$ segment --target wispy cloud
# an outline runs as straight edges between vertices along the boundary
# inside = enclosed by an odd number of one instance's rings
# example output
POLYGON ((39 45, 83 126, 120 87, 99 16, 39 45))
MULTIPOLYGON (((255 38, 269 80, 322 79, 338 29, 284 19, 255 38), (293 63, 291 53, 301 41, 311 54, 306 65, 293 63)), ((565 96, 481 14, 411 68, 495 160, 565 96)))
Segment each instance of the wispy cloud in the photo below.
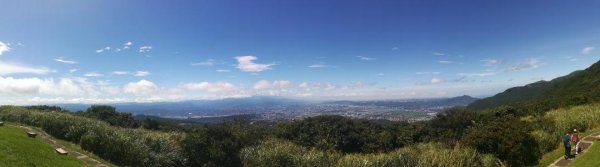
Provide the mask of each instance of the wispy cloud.
POLYGON ((79 62, 70 60, 66 60, 62 57, 58 57, 60 58, 53 59, 57 62, 68 64, 76 64, 79 62))
POLYGON ((437 63, 444 64, 452 64, 456 62, 453 61, 443 60, 440 60, 436 61, 437 63))
POLYGON ((146 71, 137 71, 132 75, 136 76, 141 77, 150 75, 150 72, 146 71))
POLYGON ((46 74, 51 72, 51 70, 45 67, 32 67, 30 66, 13 63, 4 62, 0 61, 0 75, 15 74, 46 74))
POLYGON ((326 68, 330 66, 323 64, 313 64, 311 65, 307 66, 310 68, 326 68))
POLYGON ((533 58, 532 59, 528 59, 527 61, 520 64, 514 65, 509 67, 504 70, 507 72, 516 72, 530 69, 534 69, 539 67, 543 64, 542 63, 539 59, 533 58))
POLYGON ((443 79, 437 78, 432 78, 430 82, 433 84, 438 84, 443 82, 443 79))
POLYGON ((438 75, 436 74, 441 74, 441 72, 416 72, 417 75, 422 75, 433 74, 438 75))
POLYGON ((96 53, 101 53, 105 51, 110 51, 111 49, 111 47, 107 47, 109 46, 96 50, 96 53))
POLYGON ((133 43, 134 42, 129 41, 123 44, 123 49, 125 50, 130 48, 131 45, 132 47, 133 43))
POLYGON ((375 60, 375 58, 362 56, 355 56, 358 58, 362 60, 368 61, 375 60))
POLYGON ((213 59, 207 59, 206 61, 198 62, 194 62, 190 63, 190 65, 195 66, 211 66, 215 64, 215 60, 213 59))
POLYGON ((1 41, 0 42, 0 55, 1 55, 5 52, 7 52, 11 50, 11 49, 8 44, 1 41))
POLYGON ((586 47, 581 50, 581 54, 588 55, 586 54, 591 54, 595 49, 595 47, 586 47))
POLYGON ((444 56, 445 54, 446 53, 435 52, 431 54, 434 54, 432 55, 439 56, 444 56))
POLYGON ((89 73, 85 73, 84 76, 87 77, 100 77, 104 75, 94 72, 87 72, 89 73))
POLYGON ((185 84, 181 86, 185 89, 190 90, 200 90, 208 92, 217 93, 224 92, 228 92, 235 91, 236 87, 232 84, 228 82, 227 82, 219 81, 221 82, 210 83, 210 82, 190 83, 185 84))
POLYGON ((457 74, 460 76, 471 77, 478 77, 491 76, 496 74, 497 73, 489 72, 484 72, 480 73, 461 73, 457 74))
POLYGON ((71 69, 70 68, 69 73, 73 73, 79 70, 77 69, 71 69))
POLYGON ((230 70, 222 69, 217 69, 216 72, 230 72, 230 70))
POLYGON ((258 58, 254 56, 239 56, 234 58, 238 61, 237 68, 245 72, 261 72, 267 70, 272 69, 271 66, 275 65, 273 64, 260 64, 253 62, 258 58))
POLYGON ((400 48, 398 47, 392 47, 391 50, 398 50, 400 48))
POLYGON ((126 75, 131 74, 127 71, 113 71, 112 74, 115 75, 126 75))
POLYGON ((139 52, 142 53, 148 52, 151 51, 152 47, 153 46, 142 46, 139 48, 139 52))
POLYGON ((488 67, 497 65, 502 63, 502 61, 501 60, 493 59, 483 59, 485 60, 481 60, 479 61, 483 62, 483 66, 484 66, 488 67))

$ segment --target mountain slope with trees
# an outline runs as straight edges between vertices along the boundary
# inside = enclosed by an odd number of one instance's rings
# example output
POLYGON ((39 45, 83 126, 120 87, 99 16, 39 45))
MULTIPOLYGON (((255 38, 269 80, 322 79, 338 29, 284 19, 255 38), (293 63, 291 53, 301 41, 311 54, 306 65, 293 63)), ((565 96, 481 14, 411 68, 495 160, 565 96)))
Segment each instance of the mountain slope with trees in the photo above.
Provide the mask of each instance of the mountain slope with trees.
POLYGON ((584 70, 576 71, 568 75, 554 79, 550 81, 539 81, 528 85, 510 88, 505 91, 494 96, 478 100, 469 105, 467 108, 478 111, 499 107, 504 105, 508 105, 522 109, 528 112, 533 112, 546 111, 557 108, 591 103, 600 101, 600 61, 596 63, 584 70))

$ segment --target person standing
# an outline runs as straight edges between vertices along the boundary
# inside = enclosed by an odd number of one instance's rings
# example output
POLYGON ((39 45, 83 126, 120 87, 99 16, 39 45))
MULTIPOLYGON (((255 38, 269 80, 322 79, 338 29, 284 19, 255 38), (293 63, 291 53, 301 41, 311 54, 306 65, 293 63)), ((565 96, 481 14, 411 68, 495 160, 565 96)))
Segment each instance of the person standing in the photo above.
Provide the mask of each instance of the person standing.
POLYGON ((575 130, 574 128, 573 133, 571 136, 571 141, 574 142, 575 148, 574 146, 575 150, 575 155, 577 155, 579 151, 579 140, 578 133, 576 129, 575 130))
POLYGON ((564 157, 565 159, 569 159, 570 157, 571 148, 570 139, 570 134, 567 132, 562 138, 563 144, 565 149, 565 153, 564 157))

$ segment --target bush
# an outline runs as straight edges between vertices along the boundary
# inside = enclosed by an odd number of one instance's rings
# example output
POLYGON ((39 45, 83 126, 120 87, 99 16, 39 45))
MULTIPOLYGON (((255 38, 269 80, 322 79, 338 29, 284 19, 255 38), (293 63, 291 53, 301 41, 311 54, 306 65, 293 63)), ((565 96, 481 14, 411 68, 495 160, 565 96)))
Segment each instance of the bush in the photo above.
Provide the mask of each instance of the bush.
POLYGON ((528 166, 537 164, 537 162, 541 155, 538 144, 534 138, 530 134, 532 129, 530 125, 525 122, 511 116, 506 116, 485 124, 481 124, 469 129, 469 131, 460 142, 466 146, 472 147, 483 153, 490 153, 507 162, 512 166, 528 166))
POLYGON ((326 166, 333 166, 340 156, 339 153, 331 151, 323 151, 312 149, 308 149, 286 141, 275 139, 271 139, 261 143, 260 145, 245 148, 241 150, 240 157, 241 157, 243 166, 253 167, 260 166, 286 167, 293 166, 303 167, 326 166))
POLYGON ((178 144, 182 138, 183 134, 154 132, 138 129, 125 129, 111 126, 101 121, 75 116, 69 113, 53 111, 44 111, 28 110, 18 107, 4 106, 0 108, 0 119, 12 122, 16 122, 32 126, 40 127, 49 134, 57 138, 67 140, 81 145, 83 149, 92 152, 100 157, 117 165, 128 166, 182 166, 187 163, 183 156, 182 151, 178 144))
POLYGON ((244 166, 295 166, 310 167, 321 166, 330 167, 334 166, 339 167, 392 167, 405 166, 430 167, 453 166, 495 166, 497 160, 494 156, 487 154, 481 154, 473 149, 462 147, 458 145, 450 149, 445 148, 442 144, 436 143, 420 144, 399 149, 386 153, 354 154, 349 154, 343 155, 337 152, 329 151, 323 151, 314 149, 309 149, 286 141, 275 139, 270 139, 256 146, 248 147, 241 150, 241 158, 244 166))

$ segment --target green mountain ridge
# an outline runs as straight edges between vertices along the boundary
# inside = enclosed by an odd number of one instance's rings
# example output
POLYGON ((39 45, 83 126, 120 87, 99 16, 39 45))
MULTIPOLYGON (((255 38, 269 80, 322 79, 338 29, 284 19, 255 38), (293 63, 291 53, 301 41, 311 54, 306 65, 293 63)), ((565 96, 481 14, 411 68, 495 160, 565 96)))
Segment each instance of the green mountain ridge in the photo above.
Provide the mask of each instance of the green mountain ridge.
POLYGON ((467 108, 477 111, 496 108, 502 106, 507 105, 539 111, 545 111, 558 108, 591 103, 600 101, 600 60, 584 70, 575 71, 565 76, 559 77, 549 81, 539 81, 527 85, 510 88, 491 97, 480 99, 470 104, 467 108))

